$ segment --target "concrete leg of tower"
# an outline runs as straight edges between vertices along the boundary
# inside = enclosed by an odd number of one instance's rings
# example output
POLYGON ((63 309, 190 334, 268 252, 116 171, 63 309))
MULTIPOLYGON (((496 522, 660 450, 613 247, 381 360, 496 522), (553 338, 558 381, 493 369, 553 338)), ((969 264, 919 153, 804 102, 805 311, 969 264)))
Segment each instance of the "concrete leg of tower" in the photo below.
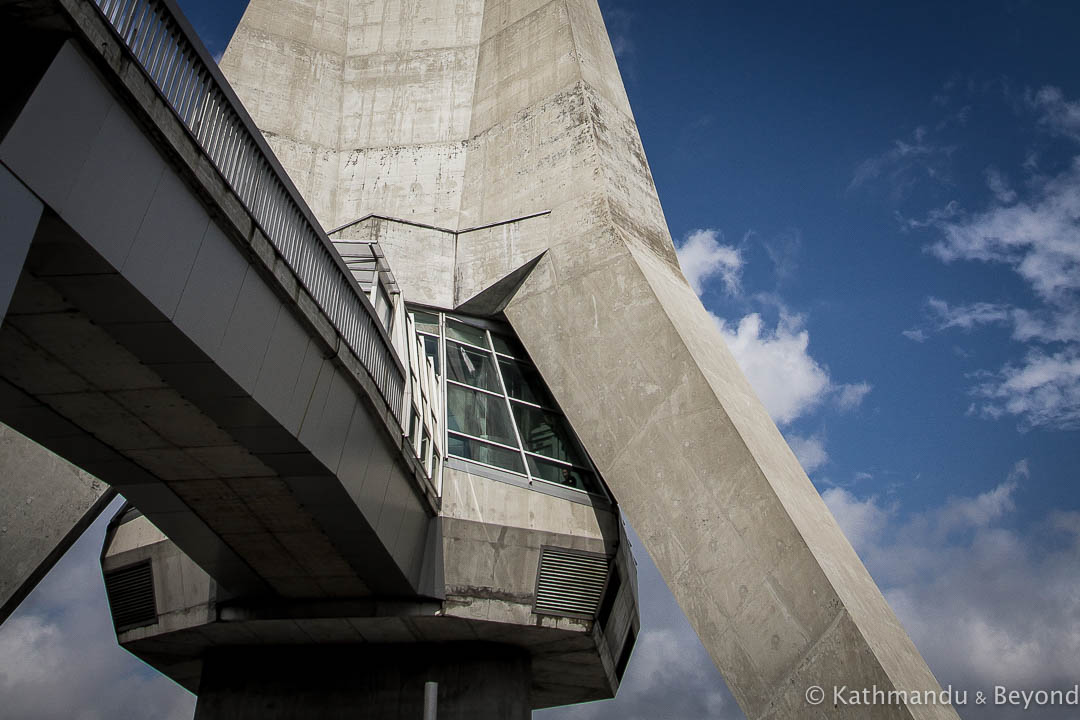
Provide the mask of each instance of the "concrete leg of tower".
POLYGON ((234 648, 212 651, 205 659, 194 720, 398 720, 402 718, 424 719, 426 683, 437 682, 437 720, 526 720, 531 717, 529 655, 519 648, 484 643, 406 644, 402 645, 300 646, 234 648))
POLYGON ((109 486, 8 427, 0 423, 0 495, 5 500, 0 506, 0 622, 4 621, 19 605, 112 499, 116 494, 109 486))

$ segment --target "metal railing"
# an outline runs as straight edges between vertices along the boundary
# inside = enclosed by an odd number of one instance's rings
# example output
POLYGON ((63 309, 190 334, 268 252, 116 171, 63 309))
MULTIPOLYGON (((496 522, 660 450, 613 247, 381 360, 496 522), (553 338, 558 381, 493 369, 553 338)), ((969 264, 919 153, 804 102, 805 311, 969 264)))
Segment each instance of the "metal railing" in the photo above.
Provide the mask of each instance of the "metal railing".
POLYGON ((88 0, 96 6, 273 245, 367 371, 400 423, 403 408, 405 371, 369 300, 365 297, 262 136, 203 45, 172 0, 88 0))

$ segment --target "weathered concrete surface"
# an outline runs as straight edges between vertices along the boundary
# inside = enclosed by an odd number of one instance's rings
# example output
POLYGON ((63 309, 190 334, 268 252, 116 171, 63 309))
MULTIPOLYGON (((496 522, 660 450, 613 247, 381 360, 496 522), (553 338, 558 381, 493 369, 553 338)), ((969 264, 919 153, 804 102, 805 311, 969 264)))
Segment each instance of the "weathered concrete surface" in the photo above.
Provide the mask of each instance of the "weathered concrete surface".
POLYGON ((469 135, 477 53, 484 8, 484 0, 382 0, 367 2, 354 0, 251 1, 220 65, 324 227, 334 228, 362 217, 373 204, 384 215, 456 229, 465 162, 465 142, 469 135))
POLYGON ((6 619, 112 499, 116 494, 105 483, 77 468, 5 425, 0 424, 0 509, 0 623, 6 619))
MULTIPOLYGON (((231 648, 321 647, 330 655, 351 645, 349 662, 363 662, 378 645, 399 644, 418 656, 417 644, 482 642, 506 646, 530 659, 527 701, 533 709, 611 697, 619 683, 618 661, 622 652, 629 652, 638 626, 635 569, 624 539, 611 568, 622 580, 613 586, 609 611, 599 620, 536 614, 533 609, 541 545, 599 552, 611 551, 621 536, 605 540, 600 535, 619 519, 610 512, 589 516, 588 507, 465 473, 453 472, 453 513, 470 519, 445 518, 446 602, 419 599, 374 597, 312 602, 283 602, 231 596, 134 508, 117 515, 109 525, 101 562, 108 586, 110 573, 149 561, 154 592, 154 618, 136 626, 117 627, 118 642, 125 648, 191 691, 198 693, 203 682, 222 683, 214 674, 214 653, 231 648), (574 507, 574 537, 552 530, 566 525, 566 506, 574 507), (499 516, 502 509, 510 509, 516 516, 499 516), (490 522, 473 521, 479 515, 490 522)), ((316 681, 299 684, 304 693, 328 689, 316 681)))
POLYGON ((740 371, 706 311, 683 278, 596 0, 440 0, 416 4, 390 0, 343 3, 350 29, 356 14, 379 18, 389 43, 346 44, 343 65, 393 49, 395 62, 381 62, 382 74, 343 76, 341 87, 300 111, 283 97, 299 91, 312 65, 295 47, 312 48, 323 4, 305 0, 254 0, 223 65, 257 121, 294 164, 297 184, 325 219, 341 222, 374 213, 457 229, 452 290, 446 286, 448 273, 405 270, 425 263, 430 251, 423 233, 398 233, 385 249, 407 298, 442 304, 450 291, 459 306, 527 263, 540 259, 504 310, 749 718, 956 718, 952 708, 931 706, 816 709, 802 699, 808 685, 915 690, 938 689, 938 685, 740 371), (313 127, 294 124, 308 112, 339 114, 337 152, 349 155, 334 181, 323 170, 327 139, 313 127), (287 65, 281 99, 269 103, 255 64, 287 65), (421 83, 407 61, 422 56, 424 45, 457 50, 430 63, 421 83), (293 11, 315 19, 292 28, 267 20, 293 11), (461 10, 461 22, 432 23, 450 5, 461 10), (550 214, 466 233, 460 231, 542 212, 550 214), (462 135, 462 106, 471 103, 467 134, 462 135), (383 109, 362 113, 333 110, 336 101, 344 108, 383 109), (472 67, 473 84, 462 81, 472 67))

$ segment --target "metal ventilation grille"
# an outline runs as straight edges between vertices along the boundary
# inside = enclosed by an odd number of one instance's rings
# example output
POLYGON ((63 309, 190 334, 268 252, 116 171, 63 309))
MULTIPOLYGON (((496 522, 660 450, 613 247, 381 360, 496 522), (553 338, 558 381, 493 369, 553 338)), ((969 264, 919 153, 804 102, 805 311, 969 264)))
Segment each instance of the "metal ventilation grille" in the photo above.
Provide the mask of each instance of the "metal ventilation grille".
POLYGON ((539 565, 534 609, 537 614, 569 616, 591 619, 595 617, 604 589, 608 573, 608 559, 603 555, 550 548, 542 548, 539 565))
POLYGON ((157 619, 153 580, 152 564, 148 561, 105 573, 105 586, 114 624, 117 631, 155 623, 157 619))

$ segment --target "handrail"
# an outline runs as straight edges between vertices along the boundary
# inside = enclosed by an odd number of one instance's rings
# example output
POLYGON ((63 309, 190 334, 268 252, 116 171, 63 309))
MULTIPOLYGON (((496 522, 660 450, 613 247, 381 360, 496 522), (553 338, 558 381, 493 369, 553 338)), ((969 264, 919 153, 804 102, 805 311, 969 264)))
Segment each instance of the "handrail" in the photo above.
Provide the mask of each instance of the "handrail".
POLYGON ((193 138, 209 158, 279 254, 364 367, 400 424, 403 409, 405 370, 375 312, 316 219, 202 43, 173 0, 91 0, 193 138))

